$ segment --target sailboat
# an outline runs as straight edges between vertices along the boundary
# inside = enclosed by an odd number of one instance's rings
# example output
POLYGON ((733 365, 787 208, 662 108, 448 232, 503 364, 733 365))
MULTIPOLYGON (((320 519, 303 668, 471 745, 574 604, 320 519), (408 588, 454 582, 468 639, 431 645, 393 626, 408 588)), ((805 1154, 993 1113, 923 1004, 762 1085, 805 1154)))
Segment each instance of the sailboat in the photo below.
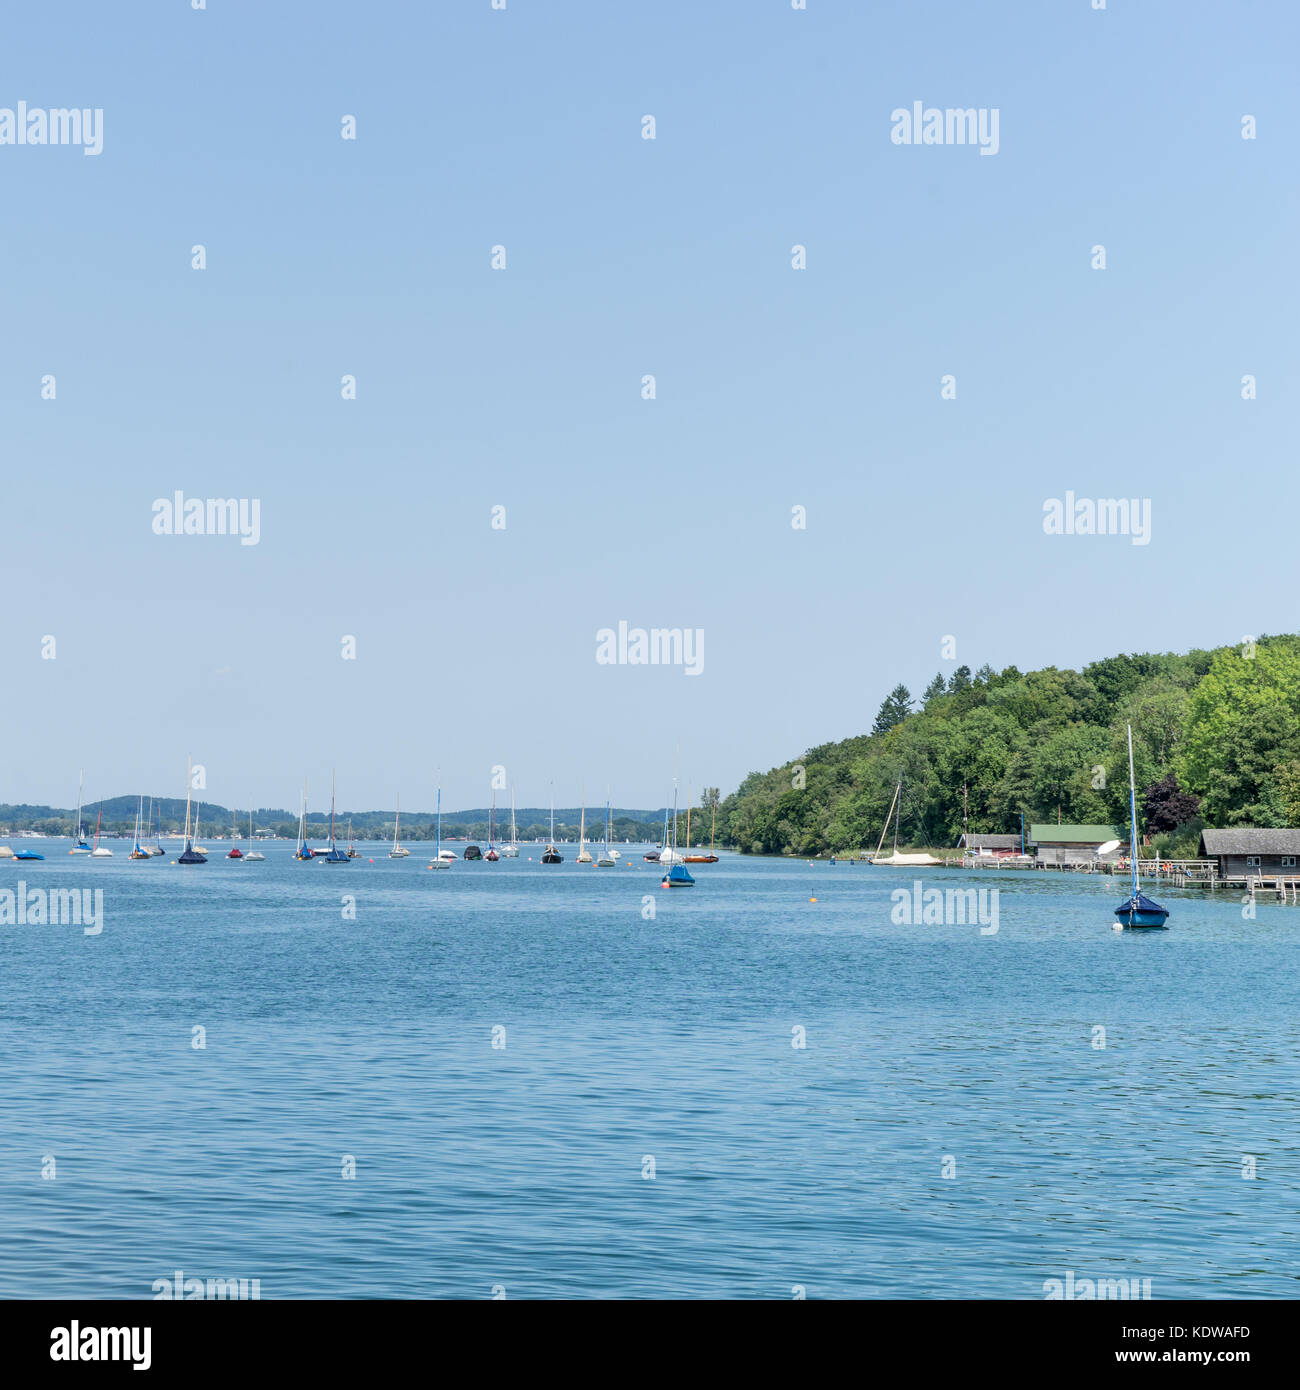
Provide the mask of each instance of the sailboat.
POLYGON ((453 852, 449 851, 445 852, 445 857, 440 842, 440 816, 441 790, 439 784, 437 791, 436 829, 436 842, 435 857, 428 867, 435 869, 444 869, 449 868, 455 857, 453 852))
POLYGON ((671 844, 669 840, 667 808, 665 812, 664 843, 657 857, 658 863, 669 865, 682 862, 682 856, 677 850, 676 845, 678 822, 677 799, 677 786, 675 780, 674 787, 674 800, 672 816, 672 827, 671 844))
POLYGON ((250 847, 243 857, 245 863, 265 861, 265 855, 261 852, 252 847, 254 842, 253 838, 254 832, 254 813, 250 808, 249 819, 249 843, 250 847))
POLYGON ((161 844, 161 805, 158 811, 157 823, 155 823, 153 807, 153 799, 151 795, 149 811, 149 825, 154 836, 155 841, 154 845, 145 847, 147 852, 150 856, 159 857, 165 855, 165 851, 161 844))
POLYGON ((563 857, 555 847, 554 826, 554 798, 552 789, 550 809, 550 841, 545 851, 541 857, 541 864, 557 864, 563 862, 563 857))
POLYGON ((515 820, 515 794, 512 786, 511 795, 511 818, 510 841, 507 845, 503 846, 501 851, 502 857, 511 858, 518 857, 519 851, 515 820))
POLYGON ((349 817, 348 824, 348 844, 347 857, 350 859, 356 859, 360 857, 360 852, 356 849, 353 841, 351 817, 349 817))
POLYGON ((902 779, 900 775, 882 831, 877 850, 868 862, 875 865, 902 867, 920 867, 939 866, 941 861, 927 853, 899 853, 897 847, 899 824, 901 817, 901 791, 902 779), (892 817, 894 821, 894 841, 891 856, 883 857, 880 852, 892 817))
POLYGON ((73 848, 69 850, 70 854, 84 853, 89 854, 92 847, 86 842, 82 825, 82 791, 84 784, 84 770, 79 779, 79 786, 75 842, 73 848))
POLYGON ((660 863, 669 862, 670 866, 667 873, 661 883, 661 887, 670 888, 694 885, 694 880, 677 853, 676 845, 677 829, 677 784, 674 778, 673 831, 673 844, 671 850, 665 849, 660 858, 660 863), (671 859, 665 859, 666 855, 671 855, 671 859))
POLYGON ((307 845, 306 836, 307 791, 305 782, 301 796, 298 841, 294 856, 295 859, 302 861, 314 859, 314 851, 307 845))
MULTIPOLYGON (((242 860, 245 856, 236 843, 232 847, 227 856, 227 859, 242 860)), ((238 831, 237 812, 232 811, 232 840, 238 840, 238 831)))
POLYGON ((331 782, 331 809, 329 850, 322 856, 326 863, 347 863, 350 857, 337 847, 335 835, 335 792, 334 775, 332 771, 331 782))
MULTIPOLYGON (((685 863, 715 863, 719 861, 714 848, 714 844, 716 829, 716 798, 712 804, 712 816, 709 853, 693 855, 688 852, 684 859, 685 863)), ((689 833, 688 835, 688 851, 689 849, 689 833)))
POLYGON ((611 815, 610 802, 607 797, 607 810, 605 836, 603 852, 596 862, 598 867, 616 867, 616 858, 610 846, 611 828, 611 815))
MULTIPOLYGON (((185 848, 176 862, 186 865, 203 864, 207 862, 203 854, 196 852, 191 837, 190 811, 191 805, 192 766, 187 759, 187 788, 185 830, 185 848)), ((194 830, 197 834, 197 817, 194 830)))
POLYGON ((1115 928, 1165 929, 1169 912, 1163 906, 1141 893, 1139 881, 1135 794, 1131 724, 1127 728, 1130 780, 1130 830, 1131 896, 1115 908, 1115 928))
POLYGON ((668 841, 668 811, 665 807, 664 824, 660 847, 649 851, 643 856, 644 862, 659 862, 668 841))
POLYGON ((147 850, 142 849, 140 840, 141 834, 141 823, 143 808, 143 800, 141 796, 138 801, 137 816, 136 820, 133 847, 128 857, 132 860, 145 860, 151 857, 147 850))
POLYGON ((410 851, 401 846, 399 840, 400 818, 400 793, 397 797, 393 846, 389 853, 389 858, 404 858, 410 856, 410 851))
POLYGON ((96 830, 93 845, 91 852, 92 857, 112 857, 113 851, 105 847, 100 847, 99 843, 100 827, 102 819, 102 802, 98 809, 96 830))
POLYGON ((582 790, 582 806, 580 824, 579 851, 575 862, 582 864, 593 864, 593 857, 585 846, 585 783, 582 790))
POLYGON ((489 823, 489 847, 484 859, 490 862, 498 862, 500 857, 494 843, 495 825, 495 789, 494 787, 492 798, 489 823))

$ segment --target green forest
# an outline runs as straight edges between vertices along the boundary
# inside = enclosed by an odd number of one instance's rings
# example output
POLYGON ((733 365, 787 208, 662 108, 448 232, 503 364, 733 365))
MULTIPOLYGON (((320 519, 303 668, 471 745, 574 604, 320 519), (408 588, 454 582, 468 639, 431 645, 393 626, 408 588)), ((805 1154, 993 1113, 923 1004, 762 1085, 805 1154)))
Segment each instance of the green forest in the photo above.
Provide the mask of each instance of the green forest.
POLYGON ((963 828, 963 788, 972 832, 1016 832, 1033 822, 1112 824, 1127 839, 1128 805, 1126 722, 1132 722, 1140 830, 1151 838, 1152 852, 1171 857, 1194 857, 1201 827, 1300 825, 1300 636, 1284 635, 1249 640, 1238 646, 1171 654, 1119 655, 1076 670, 958 669, 947 679, 937 674, 918 700, 901 684, 883 702, 870 733, 810 749, 798 759, 748 778, 719 807, 719 838, 744 853, 809 855, 874 849, 901 775, 900 846, 934 849, 955 846, 963 828))

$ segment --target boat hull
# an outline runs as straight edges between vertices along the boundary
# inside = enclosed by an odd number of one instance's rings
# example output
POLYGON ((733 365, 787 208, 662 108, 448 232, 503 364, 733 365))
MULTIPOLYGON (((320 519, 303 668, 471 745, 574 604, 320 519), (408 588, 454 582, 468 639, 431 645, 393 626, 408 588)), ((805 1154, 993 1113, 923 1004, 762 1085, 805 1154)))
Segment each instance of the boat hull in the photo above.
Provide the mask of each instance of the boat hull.
POLYGON ((1170 914, 1163 906, 1139 892, 1121 903, 1114 909, 1114 921, 1118 927, 1130 929, 1164 929, 1170 914))

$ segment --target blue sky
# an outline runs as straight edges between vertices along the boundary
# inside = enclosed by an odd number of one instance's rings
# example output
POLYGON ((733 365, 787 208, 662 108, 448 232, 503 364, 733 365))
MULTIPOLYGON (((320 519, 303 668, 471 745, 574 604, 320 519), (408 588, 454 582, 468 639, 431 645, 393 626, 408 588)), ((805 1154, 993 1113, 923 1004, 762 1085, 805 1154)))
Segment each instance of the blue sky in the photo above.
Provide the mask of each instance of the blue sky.
POLYGON ((446 806, 485 804, 491 766, 503 764, 524 805, 612 793, 620 805, 660 805, 674 776, 731 790, 743 775, 867 727, 888 688, 967 665, 1074 666, 1122 650, 1181 649, 1294 628, 1297 187, 1297 11, 1289 4, 1091 2, 879 5, 832 0, 644 4, 464 0, 423 6, 222 3, 197 13, 178 1, 117 11, 87 3, 11 15, 0 70, 0 107, 103 107, 104 151, 0 146, 3 332, 0 336, 0 578, 6 598, 0 800, 70 802, 84 765, 88 796, 182 791, 187 753, 206 765, 212 799, 290 806, 305 774, 319 788, 336 766, 344 806, 429 805, 440 766, 446 806), (153 534, 151 503, 180 488, 187 496, 260 498, 261 542, 153 534), (596 630, 619 623, 704 629, 705 671, 595 664, 596 630), (1153 539, 1044 536, 1042 503, 1065 494, 1151 498, 1153 539), (1000 151, 891 143, 891 111, 914 103, 1000 110, 1000 151), (339 399, 342 374, 357 376, 357 400, 339 399))

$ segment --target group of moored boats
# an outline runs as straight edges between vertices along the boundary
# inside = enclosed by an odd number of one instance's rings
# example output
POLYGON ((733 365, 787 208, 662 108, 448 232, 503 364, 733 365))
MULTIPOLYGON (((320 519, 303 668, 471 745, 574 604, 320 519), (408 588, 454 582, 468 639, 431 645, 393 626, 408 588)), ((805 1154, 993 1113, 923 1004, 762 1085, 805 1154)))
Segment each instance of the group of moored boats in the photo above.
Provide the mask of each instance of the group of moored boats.
MULTIPOLYGON (((687 813, 687 854, 679 853, 676 836, 677 806, 675 789, 671 843, 666 812, 662 846, 644 855, 646 861, 659 863, 667 869, 663 883, 667 887, 687 886, 695 883, 684 864, 718 862, 716 852, 690 854, 690 806, 687 813)), ((326 863, 346 863, 361 856, 352 842, 350 820, 347 849, 340 848, 336 833, 335 786, 332 778, 329 842, 325 848, 313 848, 307 841, 307 785, 301 795, 297 843, 293 858, 299 861, 321 860, 326 863)), ((144 796, 139 797, 130 861, 144 861, 167 854, 161 843, 161 812, 156 822, 152 796, 146 811, 144 796)), ((488 847, 485 853, 477 844, 469 844, 462 853, 465 860, 493 862, 519 857, 514 794, 512 789, 509 840, 497 847, 494 790, 489 819, 488 847)), ((207 864, 208 851, 197 843, 199 807, 192 802, 193 763, 187 763, 184 847, 175 862, 184 865, 207 864)), ((604 840, 595 858, 587 849, 584 787, 577 863, 614 868, 622 856, 612 843, 612 804, 607 797, 604 840)), ((113 851, 98 844, 102 805, 98 813, 94 843, 87 843, 82 820, 84 773, 79 784, 76 830, 71 853, 111 858, 113 851)), ((455 851, 441 846, 441 786, 437 786, 435 848, 429 869, 448 869, 457 859, 455 851)), ((248 849, 234 845, 225 857, 243 863, 264 861, 265 855, 254 847, 253 812, 249 812, 248 849)), ((550 865, 565 862, 555 839, 554 798, 552 794, 550 813, 550 837, 540 863, 550 865)), ((412 852, 400 843, 400 796, 396 805, 393 843, 388 856, 393 859, 409 858, 412 852)), ((15 859, 43 859, 42 855, 29 851, 14 852, 15 859)), ((237 811, 231 839, 239 840, 237 811)))

